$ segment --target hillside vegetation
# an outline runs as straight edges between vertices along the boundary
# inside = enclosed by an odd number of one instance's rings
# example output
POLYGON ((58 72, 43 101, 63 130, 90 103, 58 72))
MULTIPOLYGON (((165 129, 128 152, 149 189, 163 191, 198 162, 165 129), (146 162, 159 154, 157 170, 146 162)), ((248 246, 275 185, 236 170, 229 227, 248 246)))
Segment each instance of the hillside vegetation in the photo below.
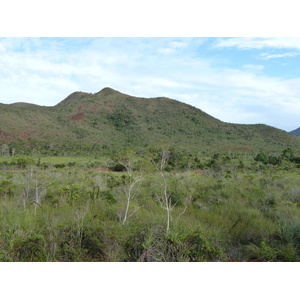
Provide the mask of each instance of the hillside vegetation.
POLYGON ((287 147, 298 148, 300 144, 299 138, 287 132, 265 125, 245 125, 226 123, 212 117, 201 110, 178 101, 166 98, 142 98, 126 95, 109 88, 105 88, 96 94, 77 92, 73 93, 54 107, 45 107, 24 103, 17 103, 8 105, 0 104, 1 121, 0 126, 0 144, 10 144, 18 149, 19 153, 38 151, 44 154, 79 154, 88 153, 109 154, 113 151, 118 151, 128 147, 141 151, 148 147, 156 147, 163 141, 174 147, 192 152, 256 152, 260 150, 270 152, 279 153, 287 147))

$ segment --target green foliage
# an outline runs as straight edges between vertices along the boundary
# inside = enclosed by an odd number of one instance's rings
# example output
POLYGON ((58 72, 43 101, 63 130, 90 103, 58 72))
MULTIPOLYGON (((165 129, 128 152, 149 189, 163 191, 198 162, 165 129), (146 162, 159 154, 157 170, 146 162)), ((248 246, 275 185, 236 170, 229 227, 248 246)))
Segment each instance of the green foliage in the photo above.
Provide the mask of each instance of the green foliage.
POLYGON ((83 255, 87 256, 89 260, 104 261, 107 259, 107 255, 105 252, 105 246, 103 241, 101 229, 99 228, 84 228, 82 236, 81 247, 82 250, 84 254, 83 255))
POLYGON ((261 162, 265 164, 267 164, 269 161, 268 157, 264 152, 260 152, 255 158, 256 161, 261 162))
POLYGON ((289 148, 284 149, 282 153, 282 157, 285 159, 292 161, 293 160, 295 156, 294 152, 292 148, 288 147, 289 148))
MULTIPOLYGON (((171 99, 163 98, 153 98, 149 99, 129 96, 110 89, 105 89, 95 94, 77 92, 72 94, 54 107, 41 107, 37 105, 25 104, 1 105, 1 129, 2 133, 0 141, 1 155, 32 155, 55 156, 96 154, 110 155, 114 152, 121 152, 127 145, 137 151, 144 151, 145 147, 149 146, 158 148, 163 139, 168 145, 173 146, 170 157, 169 170, 182 169, 194 163, 193 157, 200 152, 250 152, 255 153, 259 148, 265 153, 273 152, 277 154, 288 148, 298 149, 300 145, 299 138, 284 131, 265 125, 245 125, 226 123, 222 122, 194 107, 171 99), (11 120, 14 120, 14 126, 11 126, 11 120)), ((293 153, 286 151, 283 156, 290 160, 293 153)))
POLYGON ((126 170, 124 166, 125 165, 123 165, 119 163, 117 163, 113 168, 112 166, 112 170, 117 172, 121 172, 126 170))
POLYGON ((267 153, 261 152, 253 159, 258 162, 262 162, 264 164, 281 165, 283 160, 298 163, 298 160, 295 156, 294 152, 292 148, 288 147, 289 148, 284 149, 281 155, 278 156, 270 155, 265 154, 267 153))
POLYGON ((29 165, 33 165, 34 164, 34 160, 30 157, 26 156, 16 156, 12 158, 10 163, 11 165, 15 165, 20 168, 24 168, 29 165))
MULTIPOLYGON (((200 153, 191 155, 175 148, 170 150, 171 163, 169 172, 164 171, 167 187, 167 194, 171 202, 172 211, 169 231, 166 233, 166 214, 161 200, 163 192, 163 179, 151 163, 151 159, 159 163, 161 158, 157 149, 152 147, 149 155, 131 153, 133 165, 131 176, 125 171, 114 172, 102 167, 116 163, 106 157, 41 157, 35 158, 25 157, 29 164, 19 164, 19 157, 1 157, 3 163, 0 168, 0 261, 139 261, 160 262, 179 261, 189 262, 206 261, 300 261, 300 190, 299 186, 300 174, 295 157, 282 157, 273 153, 265 155, 269 161, 265 164, 260 160, 256 161, 257 153, 250 155, 234 153, 200 153), (127 223, 122 224, 126 202, 125 191, 131 179, 139 175, 141 167, 145 173, 142 181, 132 191, 132 202, 129 210, 127 223), (281 163, 272 163, 273 157, 282 159, 281 163), (56 168, 60 164, 64 164, 64 168, 56 168), (182 163, 188 161, 188 166, 182 163), (202 169, 197 169, 201 163, 202 169), (49 165, 45 170, 44 164, 49 165)), ((125 149, 123 154, 130 153, 125 149)))
POLYGON ((135 125, 135 122, 131 112, 129 111, 124 107, 116 110, 111 114, 108 117, 108 118, 117 129, 122 129, 130 126, 135 125))
POLYGON ((41 234, 32 233, 22 238, 23 237, 18 237, 16 240, 12 241, 13 245, 12 247, 12 251, 16 253, 18 260, 23 261, 45 261, 46 257, 45 255, 46 251, 45 246, 45 239, 43 235, 41 234))
POLYGON ((12 262, 14 261, 12 257, 10 256, 9 252, 8 252, 5 250, 0 250, 0 262, 12 262))
POLYGON ((12 195, 13 197, 13 190, 14 188, 13 183, 11 179, 5 179, 1 181, 0 182, 0 196, 4 196, 6 195, 11 197, 12 195))
POLYGON ((56 168, 61 168, 59 169, 64 168, 67 166, 63 163, 59 164, 54 164, 55 169, 56 168))
POLYGON ((268 244, 264 239, 259 246, 254 245, 256 244, 251 244, 247 247, 249 252, 248 254, 249 260, 254 261, 276 261, 277 256, 278 254, 278 250, 275 248, 270 247, 268 244))
POLYGON ((103 190, 105 191, 100 191, 99 193, 99 197, 103 200, 110 204, 118 203, 117 202, 117 201, 110 191, 108 190, 103 190))

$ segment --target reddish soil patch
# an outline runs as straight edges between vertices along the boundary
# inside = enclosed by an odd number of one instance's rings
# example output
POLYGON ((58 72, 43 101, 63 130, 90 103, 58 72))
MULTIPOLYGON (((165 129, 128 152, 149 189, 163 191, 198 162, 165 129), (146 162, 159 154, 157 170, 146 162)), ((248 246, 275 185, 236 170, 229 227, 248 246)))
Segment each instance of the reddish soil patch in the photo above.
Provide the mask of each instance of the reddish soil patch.
POLYGON ((114 108, 110 107, 112 106, 108 104, 104 105, 101 103, 98 104, 92 108, 89 112, 94 113, 96 111, 103 111, 104 109, 111 110, 114 108))
POLYGON ((104 106, 110 110, 112 109, 111 105, 107 104, 104 106))
POLYGON ((74 115, 68 116, 67 119, 69 119, 73 121, 79 121, 84 122, 84 113, 82 112, 80 112, 74 115))
POLYGON ((79 105, 77 108, 78 113, 79 112, 82 111, 83 105, 79 105))
POLYGON ((93 107, 91 111, 89 112, 99 111, 101 107, 102 104, 101 103, 93 107))
POLYGON ((196 170, 194 171, 193 172, 193 173, 198 174, 204 173, 203 172, 203 170, 196 170))
POLYGON ((41 135, 37 132, 35 131, 31 131, 30 130, 21 132, 20 133, 19 135, 21 139, 25 139, 26 140, 31 137, 38 137, 41 135))
POLYGON ((13 135, 2 130, 0 130, 0 135, 4 136, 5 137, 13 137, 13 135))

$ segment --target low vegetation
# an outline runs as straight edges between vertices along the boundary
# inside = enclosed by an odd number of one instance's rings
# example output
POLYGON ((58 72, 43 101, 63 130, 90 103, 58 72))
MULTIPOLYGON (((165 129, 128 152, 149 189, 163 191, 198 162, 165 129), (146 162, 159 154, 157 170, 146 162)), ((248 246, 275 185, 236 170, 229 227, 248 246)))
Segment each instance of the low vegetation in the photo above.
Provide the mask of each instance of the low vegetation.
POLYGON ((0 156, 0 261, 108 261, 155 262, 182 261, 186 262, 207 261, 300 261, 300 160, 296 151, 289 147, 278 153, 267 153, 262 151, 255 154, 203 153, 192 154, 174 149, 149 148, 143 155, 130 149, 110 156, 92 157, 72 157, 33 155, 0 156))

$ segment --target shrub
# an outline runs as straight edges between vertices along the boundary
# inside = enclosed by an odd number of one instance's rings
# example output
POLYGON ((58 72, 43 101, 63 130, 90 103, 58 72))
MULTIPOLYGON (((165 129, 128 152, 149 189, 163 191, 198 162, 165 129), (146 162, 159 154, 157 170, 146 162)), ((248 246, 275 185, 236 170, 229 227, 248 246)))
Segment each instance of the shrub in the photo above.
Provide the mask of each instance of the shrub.
POLYGON ((126 170, 127 169, 123 166, 125 165, 120 164, 116 164, 116 165, 112 167, 112 170, 118 172, 122 172, 126 170))
POLYGON ((30 157, 26 156, 16 156, 12 158, 10 163, 11 165, 15 165, 19 167, 20 168, 25 168, 26 166, 34 164, 34 160, 30 157))
POLYGON ((263 164, 267 164, 269 161, 268 156, 263 152, 261 152, 253 159, 258 162, 262 162, 263 164))
POLYGON ((285 159, 292 161, 293 160, 295 156, 294 152, 292 148, 288 147, 289 148, 284 149, 282 153, 282 157, 285 159))
POLYGON ((10 253, 4 250, 0 250, 0 262, 13 262, 14 260, 10 255, 10 253))
POLYGON ((141 225, 142 224, 132 224, 128 226, 127 225, 125 236, 123 242, 122 240, 122 245, 125 255, 124 261, 134 262, 138 261, 142 255, 144 251, 145 247, 143 246, 145 243, 149 229, 149 227, 141 225))
POLYGON ((12 190, 13 187, 12 180, 2 180, 0 183, 0 196, 2 196, 7 195, 11 197, 14 194, 12 190))
POLYGON ((277 249, 270 246, 266 240, 263 240, 258 247, 257 245, 256 245, 252 243, 246 247, 247 256, 247 260, 254 261, 262 261, 260 262, 267 261, 276 261, 278 251, 277 249))
POLYGON ((105 246, 102 240, 101 235, 99 229, 95 228, 96 229, 88 228, 87 230, 87 228, 83 230, 83 232, 81 244, 82 250, 84 251, 84 255, 87 256, 85 260, 89 260, 94 259, 102 261, 106 259, 105 246))
POLYGON ((99 194, 100 198, 110 204, 116 203, 117 201, 109 190, 104 190, 106 191, 100 191, 99 194))
POLYGON ((45 261, 46 259, 45 239, 43 235, 41 234, 39 234, 33 233, 29 235, 24 237, 17 237, 13 244, 13 252, 17 252, 17 256, 20 261, 45 261))
POLYGON ((54 164, 54 167, 58 169, 61 169, 66 167, 67 166, 63 163, 58 163, 60 164, 54 164))

